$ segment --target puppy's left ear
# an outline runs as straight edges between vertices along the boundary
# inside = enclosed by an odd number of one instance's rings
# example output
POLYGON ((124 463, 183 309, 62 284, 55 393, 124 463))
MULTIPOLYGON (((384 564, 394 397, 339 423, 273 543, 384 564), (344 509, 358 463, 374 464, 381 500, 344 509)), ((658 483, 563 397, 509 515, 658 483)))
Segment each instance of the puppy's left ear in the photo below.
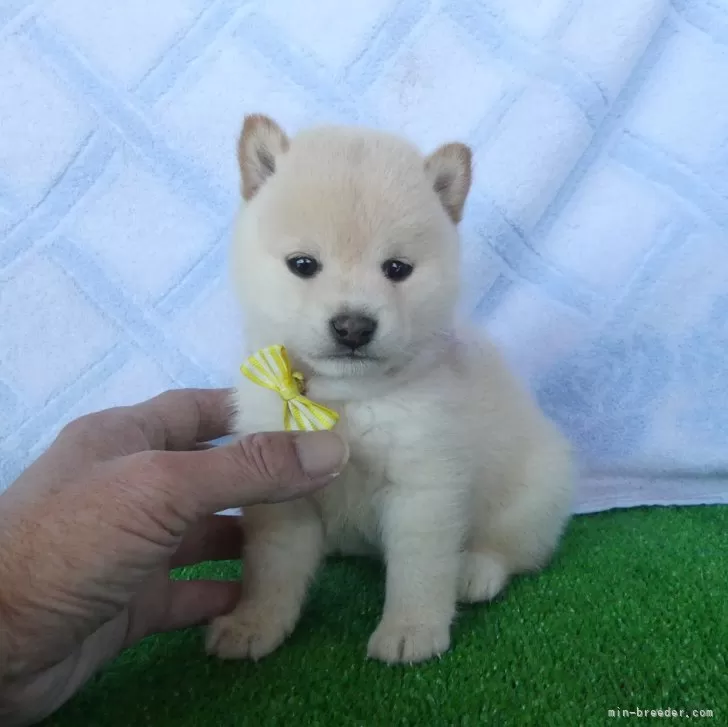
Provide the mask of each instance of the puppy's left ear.
POLYGON ((266 116, 257 114, 246 116, 238 143, 238 159, 241 173, 243 198, 247 201, 253 198, 268 178, 275 174, 278 158, 289 150, 289 140, 287 136, 277 123, 266 116))
POLYGON ((451 220, 456 224, 462 219, 463 208, 470 188, 472 176, 472 153, 469 147, 461 143, 451 143, 440 147, 425 160, 425 168, 433 186, 451 220))

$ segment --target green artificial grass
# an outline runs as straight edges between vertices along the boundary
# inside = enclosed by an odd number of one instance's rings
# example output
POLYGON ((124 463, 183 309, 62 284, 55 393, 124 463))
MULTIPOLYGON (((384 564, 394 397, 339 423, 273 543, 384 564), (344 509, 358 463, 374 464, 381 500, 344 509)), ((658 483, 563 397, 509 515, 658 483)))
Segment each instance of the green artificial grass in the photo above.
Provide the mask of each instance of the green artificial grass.
MULTIPOLYGON (((465 725, 586 727, 614 723, 607 710, 712 709, 714 719, 690 719, 694 722, 728 726, 728 506, 630 510, 574 518, 555 563, 541 575, 517 579, 504 596, 492 604, 462 609, 453 631, 452 651, 425 665, 393 668, 364 659, 367 639, 377 622, 384 596, 381 566, 367 560, 338 560, 328 564, 313 587, 307 609, 296 632, 275 654, 256 664, 221 662, 204 656, 200 629, 152 638, 124 654, 46 725, 56 727, 142 727, 254 726, 283 725, 293 726, 394 725, 425 727, 465 725)), ((236 563, 200 566, 196 575, 229 577, 237 572, 236 563)), ((667 721, 647 718, 634 723, 647 724, 667 721)))

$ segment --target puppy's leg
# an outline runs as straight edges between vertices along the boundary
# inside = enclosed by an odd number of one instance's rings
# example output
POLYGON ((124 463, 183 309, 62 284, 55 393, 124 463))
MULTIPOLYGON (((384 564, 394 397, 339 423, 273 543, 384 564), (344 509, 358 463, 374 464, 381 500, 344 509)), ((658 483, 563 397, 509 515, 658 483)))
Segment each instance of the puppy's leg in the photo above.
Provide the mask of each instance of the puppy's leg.
POLYGON ((447 650, 450 645, 450 628, 455 610, 460 549, 465 529, 462 498, 444 483, 438 490, 395 492, 385 499, 382 516, 382 535, 387 567, 385 604, 381 621, 369 640, 368 656, 390 663, 422 661, 447 650))
POLYGON ((466 551, 463 555, 458 592, 460 601, 475 602, 491 600, 503 590, 511 576, 519 573, 538 570, 547 564, 555 550, 571 511, 574 476, 572 460, 568 448, 559 441, 553 446, 540 446, 522 461, 514 465, 502 486, 504 494, 498 507, 491 498, 476 495, 476 507, 466 551))
POLYGON ((207 652, 226 659, 246 658, 256 660, 275 650, 293 630, 298 620, 309 583, 323 556, 323 528, 319 516, 309 501, 302 499, 296 501, 246 508, 243 520, 245 543, 243 552, 244 574, 241 600, 232 612, 215 620, 210 627, 207 637, 207 652))

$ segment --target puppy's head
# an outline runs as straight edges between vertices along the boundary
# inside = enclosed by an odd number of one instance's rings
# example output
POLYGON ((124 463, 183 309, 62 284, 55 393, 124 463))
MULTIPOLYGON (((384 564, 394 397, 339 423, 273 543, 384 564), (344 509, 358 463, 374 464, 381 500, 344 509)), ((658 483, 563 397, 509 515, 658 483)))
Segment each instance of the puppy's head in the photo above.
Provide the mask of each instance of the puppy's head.
POLYGON ((411 145, 396 136, 357 128, 320 127, 305 131, 290 140, 274 121, 264 116, 248 116, 245 120, 238 148, 245 205, 238 220, 233 249, 233 273, 251 328, 268 343, 283 343, 319 375, 337 377, 384 373, 406 365, 451 325, 458 293, 459 257, 457 229, 471 181, 471 152, 462 144, 447 144, 425 158, 411 145))

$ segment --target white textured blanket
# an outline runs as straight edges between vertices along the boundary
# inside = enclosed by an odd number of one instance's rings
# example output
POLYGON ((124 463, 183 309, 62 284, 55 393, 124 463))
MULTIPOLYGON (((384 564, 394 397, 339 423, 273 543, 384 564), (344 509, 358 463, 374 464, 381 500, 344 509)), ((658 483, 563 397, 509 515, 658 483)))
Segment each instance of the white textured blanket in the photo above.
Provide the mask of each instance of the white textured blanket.
POLYGON ((355 122, 403 132, 428 150, 446 140, 463 139, 475 150, 476 180, 463 225, 468 311, 485 323, 545 406, 577 443, 585 464, 579 510, 648 503, 728 502, 728 0, 317 0, 174 0, 102 2, 95 0, 9 0, 0 5, 0 488, 47 445, 62 423, 83 412, 146 397, 168 387, 231 384, 237 375, 238 329, 226 282, 225 260, 228 232, 238 190, 234 142, 244 112, 268 112, 291 131, 313 122, 355 122))

